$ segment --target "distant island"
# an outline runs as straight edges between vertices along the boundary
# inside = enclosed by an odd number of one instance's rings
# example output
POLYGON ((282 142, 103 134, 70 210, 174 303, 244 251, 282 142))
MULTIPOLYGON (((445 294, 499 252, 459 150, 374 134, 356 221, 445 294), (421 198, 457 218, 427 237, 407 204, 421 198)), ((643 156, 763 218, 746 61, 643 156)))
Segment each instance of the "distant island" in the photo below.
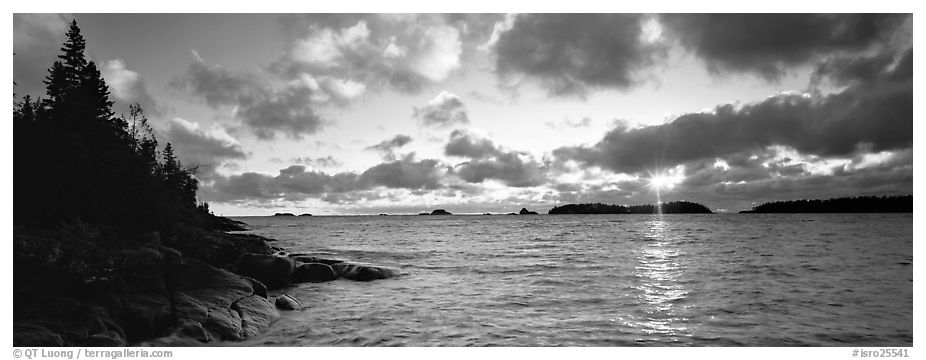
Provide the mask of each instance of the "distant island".
POLYGON ((740 213, 904 213, 913 212, 913 195, 904 196, 869 196, 834 198, 823 200, 818 199, 810 200, 805 199, 799 200, 769 202, 757 206, 750 210, 740 211, 740 213))
POLYGON ((312 216, 312 214, 308 213, 303 213, 298 216, 302 217, 305 217, 312 216))
POLYGON ((628 206, 618 205, 610 205, 598 203, 590 204, 571 204, 554 207, 547 214, 655 214, 659 213, 668 214, 712 214, 711 210, 703 205, 697 203, 685 201, 678 201, 659 204, 633 205, 628 206))
POLYGON ((292 217, 297 216, 292 213, 276 213, 272 216, 279 217, 292 217))
POLYGON ((417 215, 453 215, 453 214, 443 209, 436 209, 429 213, 427 212, 421 212, 417 215))
POLYGON ((534 211, 530 211, 525 208, 522 208, 518 214, 521 215, 537 215, 538 213, 534 211))

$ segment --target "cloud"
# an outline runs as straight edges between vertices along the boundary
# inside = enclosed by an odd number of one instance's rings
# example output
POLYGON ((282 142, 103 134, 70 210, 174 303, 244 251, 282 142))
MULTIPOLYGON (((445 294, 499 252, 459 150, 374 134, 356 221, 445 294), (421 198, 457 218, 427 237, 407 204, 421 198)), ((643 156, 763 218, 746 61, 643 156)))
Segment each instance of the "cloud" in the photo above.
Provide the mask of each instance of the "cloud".
POLYGON ((47 74, 47 70, 57 58, 62 43, 66 40, 65 36, 71 16, 63 14, 13 14, 13 79, 16 84, 13 91, 20 96, 29 94, 34 98, 45 95, 45 86, 42 82, 47 74))
POLYGON ((848 52, 857 53, 889 44, 902 24, 912 18, 907 14, 663 14, 658 17, 666 32, 679 41, 681 45, 705 61, 710 71, 714 73, 753 73, 770 80, 779 78, 793 67, 814 62, 827 55, 848 52))
POLYGON ((436 126, 443 127, 455 124, 469 124, 468 113, 465 104, 457 95, 444 91, 428 102, 426 106, 419 108, 415 107, 413 110, 413 116, 419 119, 425 126, 436 126))
POLYGON ((374 90, 388 88, 411 93, 418 92, 425 86, 445 81, 453 72, 461 67, 461 56, 464 46, 460 36, 472 36, 471 32, 466 31, 468 22, 464 19, 455 19, 435 14, 312 14, 301 16, 283 16, 283 31, 293 38, 287 53, 270 68, 283 77, 297 77, 303 74, 322 74, 352 81, 374 90))
POLYGON ((305 158, 299 157, 290 159, 290 163, 303 164, 314 167, 327 168, 334 168, 342 166, 343 162, 337 159, 330 155, 329 156, 314 158, 305 158))
POLYGON ((502 153, 491 140, 479 136, 462 130, 454 130, 451 134, 451 139, 445 146, 444 153, 449 156, 467 157, 474 159, 480 159, 497 155, 502 153))
POLYGON ((127 69, 122 59, 115 59, 104 62, 102 65, 101 73, 110 89, 112 96, 118 101, 117 106, 122 107, 122 112, 128 113, 128 104, 139 103, 146 112, 158 116, 164 115, 165 110, 148 92, 143 78, 137 72, 127 69))
POLYGON ((303 165, 292 165, 280 170, 277 175, 270 175, 254 172, 247 172, 225 177, 219 176, 211 183, 201 187, 200 194, 204 199, 226 203, 248 201, 270 202, 275 201, 300 201, 311 198, 322 199, 335 204, 362 194, 366 197, 373 197, 376 193, 396 189, 403 189, 415 191, 429 191, 442 188, 441 180, 446 171, 438 161, 433 159, 415 160, 411 154, 398 160, 379 164, 368 169, 362 173, 342 172, 331 174, 319 171, 309 170, 303 165))
POLYGON ((375 145, 370 146, 364 149, 369 150, 377 151, 383 153, 386 158, 391 161, 396 159, 394 152, 397 149, 407 144, 413 140, 410 136, 406 135, 399 134, 391 139, 385 140, 375 145))
POLYGON ((497 180, 509 186, 518 187, 527 187, 540 185, 546 182, 545 170, 525 153, 513 151, 507 151, 497 146, 491 141, 472 133, 456 130, 451 133, 451 139, 445 146, 444 154, 451 156, 465 157, 470 159, 454 167, 453 174, 465 181, 471 183, 481 183, 487 180, 497 180))
POLYGON ((305 135, 314 134, 322 128, 324 121, 314 108, 313 96, 317 95, 317 88, 312 88, 312 83, 304 81, 293 81, 281 88, 273 88, 254 74, 232 72, 219 66, 208 66, 201 59, 197 59, 182 78, 174 82, 174 86, 189 89, 194 95, 202 97, 208 105, 213 107, 230 106, 234 107, 234 116, 242 121, 244 125, 260 139, 271 140, 282 134, 294 138, 301 138, 305 135))
POLYGON ((644 41, 642 37, 642 26, 647 17, 637 14, 521 14, 509 26, 504 23, 496 28, 497 40, 493 46, 496 56, 495 71, 505 81, 521 76, 539 83, 552 95, 574 95, 583 96, 591 89, 629 89, 640 82, 639 72, 660 58, 664 50, 661 45, 644 41))
POLYGON ((199 166, 199 175, 210 176, 220 164, 228 160, 243 159, 249 156, 242 149, 239 143, 226 132, 222 127, 215 125, 209 130, 202 129, 199 124, 179 118, 174 118, 169 123, 167 129, 163 134, 167 141, 171 143, 180 157, 180 161, 186 165, 199 166))
POLYGON ((599 166, 618 172, 633 173, 660 167, 669 167, 695 160, 713 158, 748 150, 758 151, 773 145, 793 147, 802 154, 826 157, 845 156, 861 150, 878 151, 912 147, 913 92, 912 81, 912 61, 902 60, 913 55, 910 51, 897 60, 897 66, 888 68, 870 67, 872 71, 863 81, 859 81, 841 92, 827 95, 784 93, 759 102, 739 107, 728 105, 717 106, 711 113, 694 113, 683 115, 668 124, 631 129, 621 125, 607 133, 601 141, 590 147, 566 147, 555 150, 554 155, 562 159, 572 159, 588 165, 599 166))
POLYGON ((361 174, 359 180, 360 183, 367 186, 382 186, 390 188, 423 189, 436 189, 442 187, 440 180, 445 171, 438 161, 433 159, 428 159, 417 161, 413 160, 413 153, 395 161, 379 164, 368 169, 361 174))

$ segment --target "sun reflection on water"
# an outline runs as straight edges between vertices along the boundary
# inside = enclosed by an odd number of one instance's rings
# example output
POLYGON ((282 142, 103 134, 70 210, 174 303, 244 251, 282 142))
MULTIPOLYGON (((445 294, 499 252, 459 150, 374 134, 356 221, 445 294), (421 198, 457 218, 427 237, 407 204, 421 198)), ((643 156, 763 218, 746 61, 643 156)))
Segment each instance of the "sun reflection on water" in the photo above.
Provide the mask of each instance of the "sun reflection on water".
POLYGON ((638 252, 638 263, 635 267, 635 275, 639 283, 638 288, 642 293, 638 296, 643 313, 640 319, 640 326, 646 334, 661 336, 667 336, 675 340, 679 337, 690 336, 690 332, 685 324, 688 320, 680 314, 681 304, 685 302, 689 291, 685 287, 681 281, 682 276, 686 270, 683 253, 673 243, 672 234, 666 222, 660 216, 646 223, 647 227, 643 242, 638 252))

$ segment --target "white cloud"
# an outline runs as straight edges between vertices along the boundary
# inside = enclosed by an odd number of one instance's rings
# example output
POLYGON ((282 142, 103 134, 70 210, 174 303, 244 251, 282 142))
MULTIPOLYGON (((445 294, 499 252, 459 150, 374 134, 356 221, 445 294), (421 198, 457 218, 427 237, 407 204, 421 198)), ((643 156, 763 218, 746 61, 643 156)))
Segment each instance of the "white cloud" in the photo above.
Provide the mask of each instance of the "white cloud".
POLYGON ((450 72, 460 67, 460 55, 462 51, 462 46, 459 36, 459 31, 454 28, 446 26, 428 28, 425 32, 427 44, 424 51, 414 60, 413 65, 414 70, 419 74, 432 81, 437 82, 443 81, 448 77, 450 72))
POLYGON ((297 41, 294 45, 292 53, 294 59, 312 65, 326 67, 331 67, 336 66, 338 61, 343 57, 346 51, 352 51, 360 48, 366 45, 369 38, 370 32, 365 21, 360 21, 355 25, 337 32, 333 31, 329 29, 325 29, 304 39, 297 41))

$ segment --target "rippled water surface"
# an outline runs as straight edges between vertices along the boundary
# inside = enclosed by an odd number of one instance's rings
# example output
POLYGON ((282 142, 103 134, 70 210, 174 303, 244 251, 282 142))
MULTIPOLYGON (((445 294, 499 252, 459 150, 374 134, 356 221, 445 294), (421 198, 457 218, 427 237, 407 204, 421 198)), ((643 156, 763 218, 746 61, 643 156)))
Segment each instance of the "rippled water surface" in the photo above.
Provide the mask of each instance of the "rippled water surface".
POLYGON ((318 284, 302 284, 284 291, 303 301, 303 310, 286 312, 259 338, 228 345, 341 346, 361 345, 372 346, 628 346, 632 345, 759 346, 912 346, 913 214, 734 214, 718 215, 365 216, 361 217, 259 217, 239 218, 254 227, 251 232, 273 238, 291 253, 313 253, 396 268, 402 276, 367 283, 342 280, 318 284))

